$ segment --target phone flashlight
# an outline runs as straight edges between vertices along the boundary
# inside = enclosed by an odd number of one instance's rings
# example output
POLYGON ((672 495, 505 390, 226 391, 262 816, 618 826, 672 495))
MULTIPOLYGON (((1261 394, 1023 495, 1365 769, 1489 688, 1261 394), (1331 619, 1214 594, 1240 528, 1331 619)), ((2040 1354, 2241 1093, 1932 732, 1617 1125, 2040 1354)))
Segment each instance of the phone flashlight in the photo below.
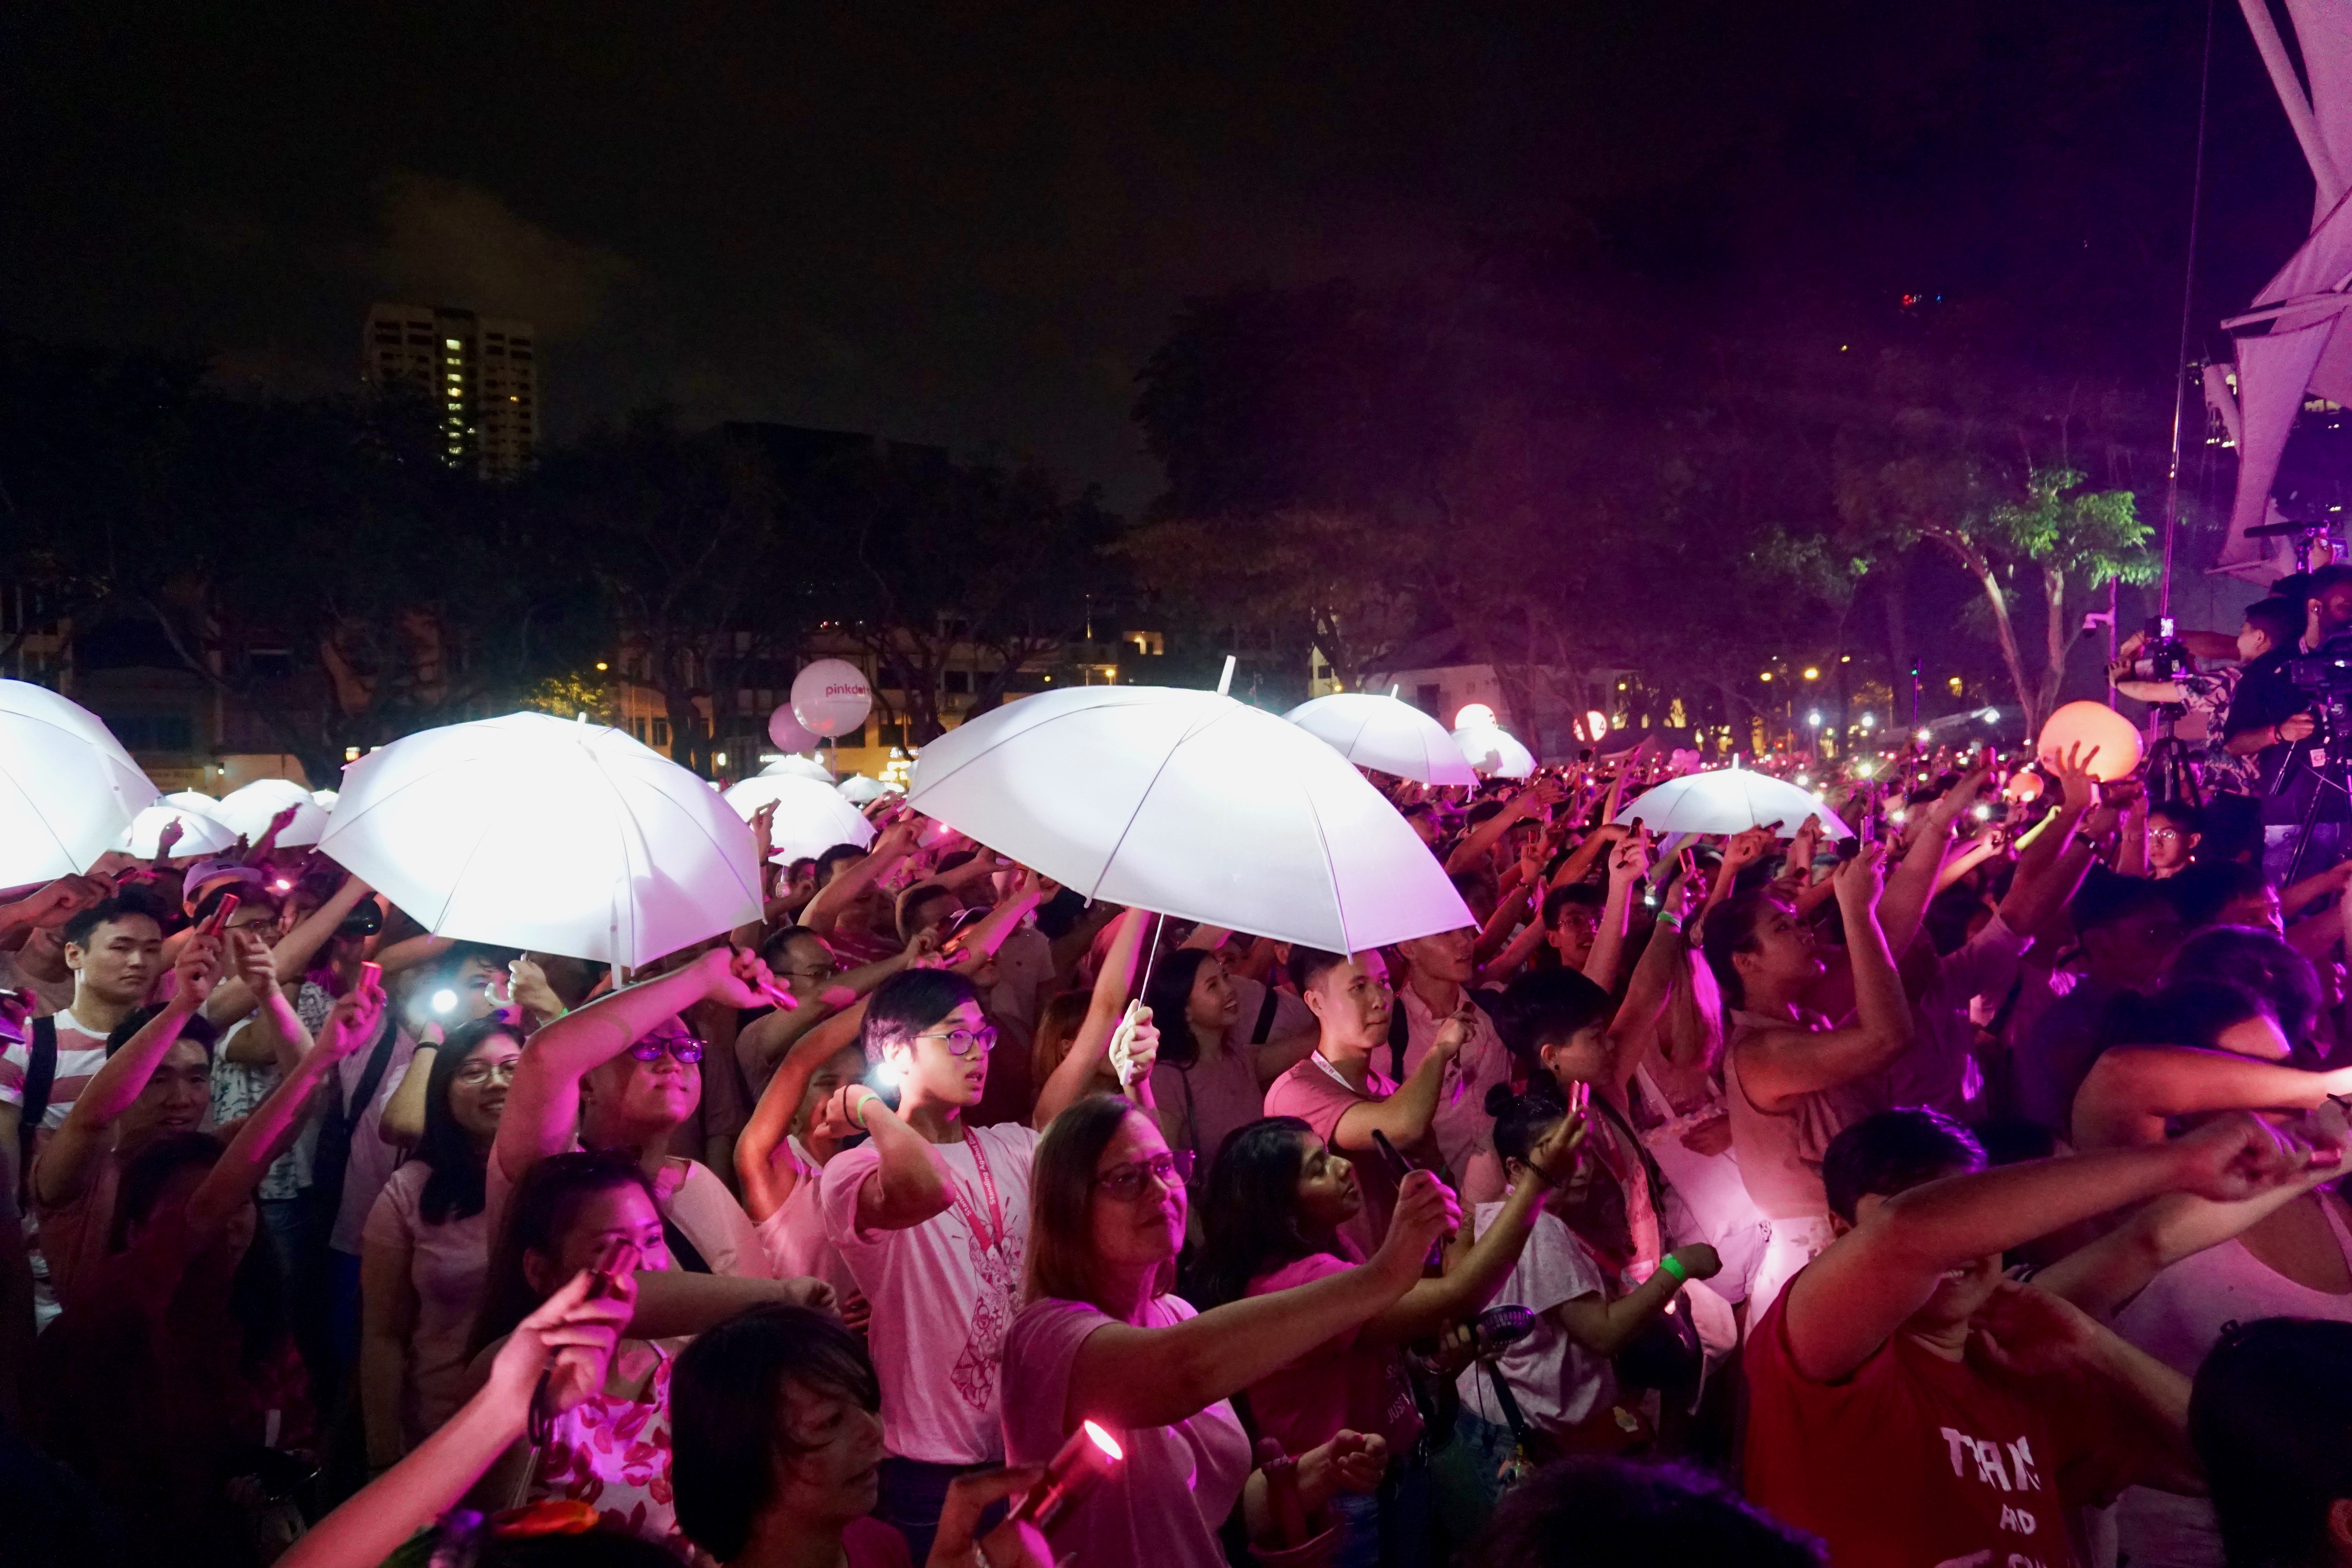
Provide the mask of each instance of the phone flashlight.
POLYGON ((434 993, 429 1002, 434 1011, 440 1014, 451 1013, 457 1005, 457 996, 454 991, 444 988, 434 993))
POLYGON ((1057 1521, 1077 1503, 1092 1487, 1123 1461, 1123 1450, 1116 1438, 1091 1419, 1082 1421, 1079 1431, 1072 1434, 1050 1463, 1045 1473, 1009 1517, 1050 1533, 1057 1521))

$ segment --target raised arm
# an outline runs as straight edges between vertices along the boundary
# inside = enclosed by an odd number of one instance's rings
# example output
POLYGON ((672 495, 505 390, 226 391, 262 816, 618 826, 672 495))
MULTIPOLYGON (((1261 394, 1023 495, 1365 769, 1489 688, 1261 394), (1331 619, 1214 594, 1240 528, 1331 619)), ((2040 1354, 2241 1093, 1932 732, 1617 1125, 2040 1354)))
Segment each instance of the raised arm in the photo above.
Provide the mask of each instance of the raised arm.
POLYGON ((1652 859, 1650 837, 1646 831, 1637 828, 1610 856, 1608 889, 1595 937, 1582 972, 1605 991, 1614 994, 1617 988, 1628 931, 1633 889, 1648 873, 1652 859))
POLYGON ((962 951, 951 965, 957 972, 969 973, 976 971, 993 957, 1022 919, 1039 905, 1043 896, 1042 879, 1033 871, 1024 870, 1013 893, 1000 902, 962 936, 962 951))
POLYGON ((1877 852, 1868 852, 1841 866, 1836 874, 1837 894, 1843 917, 1858 1016, 1852 1025, 1819 1033, 1794 1026, 1759 1030, 1741 1042, 1738 1071, 1744 1089, 1766 1108, 1801 1094, 1836 1086, 1879 1069, 1898 1058, 1911 1042, 1911 1008, 1875 915, 1881 863, 1877 852))
POLYGON ((1105 1063, 1112 1036, 1120 1022, 1134 989, 1144 943, 1156 917, 1148 910, 1130 909, 1118 917, 1119 923, 1097 977, 1087 1014, 1060 1065, 1039 1089, 1030 1124, 1041 1130, 1083 1094, 1095 1071, 1105 1063))
POLYGON ((840 1115, 867 1132, 881 1163, 877 1169, 864 1178, 857 1194, 857 1225, 864 1230, 908 1229, 925 1223, 949 1208, 952 1201, 946 1177, 926 1140, 904 1121, 872 1090, 860 1083, 845 1086, 836 1096, 840 1115))
POLYGON ((83 1195, 96 1177, 100 1162, 112 1147, 114 1125, 138 1099, 217 980, 221 952, 220 939, 196 931, 182 947, 173 963, 179 984, 160 1012, 107 1058, 72 1105, 62 1124, 41 1150, 31 1173, 30 1187, 35 1203, 53 1209, 83 1195))
POLYGON ((1933 895, 1950 845, 1952 824, 1977 795, 1989 775, 1989 770, 1981 765, 1972 770, 1923 811, 1901 865, 1888 877, 1877 916, 1888 952, 1896 954, 1906 952, 1918 934, 1927 903, 1933 895))
POLYGON ((678 971, 613 993, 572 1011, 534 1034, 525 1046, 499 1128, 491 1156, 509 1181, 519 1181, 536 1162, 571 1148, 578 1123, 580 1082, 590 1070, 621 1054, 658 1023, 709 997, 740 1007, 757 1006, 768 999, 760 988, 772 984, 764 965, 755 956, 719 946, 678 971))
MULTIPOLYGON (((373 892, 357 876, 350 876, 335 892, 269 950, 273 963, 273 980, 290 974, 299 976, 354 908, 373 892)), ((241 973, 216 985, 205 1011, 207 1019, 223 1026, 243 1016, 256 1005, 256 993, 241 973)))
POLYGON ((840 1048, 829 1040, 803 1037, 785 1057, 772 1074, 734 1147, 734 1163, 746 1211, 756 1224, 764 1221, 782 1207, 804 1175, 794 1160, 777 1161, 777 1151, 788 1149, 789 1125, 818 1068, 840 1048))
POLYGON ((1450 855, 1444 866, 1449 874, 1474 868, 1518 821, 1537 815, 1549 801, 1549 786, 1540 784, 1521 790, 1505 808, 1494 814, 1471 833, 1450 855))
POLYGON ((1064 1417, 1066 1427, 1089 1417, 1116 1429, 1171 1425, 1292 1363, 1324 1343, 1369 1319, 1403 1294, 1418 1279, 1430 1245, 1459 1221, 1452 1194, 1430 1173, 1417 1171, 1403 1183, 1387 1236, 1370 1261, 1304 1285, 1223 1304, 1170 1328, 1139 1328, 1113 1321, 1087 1336, 1072 1368, 1064 1417))
POLYGON ((1402 1344, 1431 1335, 1481 1310, 1514 1268, 1535 1226, 1544 1197, 1571 1175, 1589 1129, 1580 1112, 1564 1117, 1530 1152, 1535 1174, 1510 1192, 1486 1232, 1452 1259, 1442 1277, 1423 1279, 1364 1325, 1360 1338, 1370 1342, 1402 1344))
POLYGON ((214 997, 228 984, 238 984, 252 1000, 253 1022, 222 1050, 230 1058, 252 1063, 274 1062, 282 1075, 295 1070, 309 1047, 309 1033, 281 988, 274 952, 247 928, 226 932, 231 955, 238 971, 235 981, 215 985, 214 997))
POLYGON ((1612 1079, 1605 1087, 1621 1108, 1627 1102, 1627 1087, 1658 1037, 1661 1016, 1680 972, 1687 969, 1690 949, 1681 911, 1690 895, 1685 880, 1677 875, 1663 898, 1653 932, 1610 1025, 1609 1037, 1612 1053, 1612 1079))
POLYGON ((1865 1198, 1854 1226, 1792 1280, 1787 1294, 1785 1331, 1800 1371, 1811 1380, 1832 1383, 1851 1373, 1927 1301, 1949 1270, 1963 1268, 2055 1231, 2168 1192, 2189 1191, 2220 1201, 2242 1200, 2297 1176, 2312 1151, 2247 1113, 2215 1120, 2171 1143, 2032 1161, 1937 1180, 1884 1200, 1865 1198))
POLYGON ((883 831, 866 856, 856 864, 840 871, 811 900, 802 915, 801 924, 818 932, 829 932, 858 895, 915 849, 919 831, 917 822, 904 818, 883 831))
POLYGON ((2110 1148, 2162 1142, 2167 1118, 2227 1110, 2319 1109, 2331 1096, 2352 1095, 2352 1068, 2315 1072, 2220 1050, 2152 1046, 2112 1047, 2099 1056, 2076 1094, 2072 1114, 2073 1142, 2080 1148, 2110 1148))
POLYGON ((1375 1150, 1372 1134, 1376 1130, 1396 1145, 1409 1145, 1427 1135, 1433 1119, 1445 1075, 1465 1041, 1472 1021, 1466 1003, 1441 1026, 1429 1052, 1396 1092, 1386 1099, 1350 1105, 1335 1126, 1332 1142, 1345 1152, 1362 1154, 1375 1150))
POLYGON ((1554 888, 1573 885, 1584 880, 1591 866, 1611 845, 1626 837, 1630 831, 1628 827, 1605 822, 1582 837, 1551 878, 1550 886, 1554 888))

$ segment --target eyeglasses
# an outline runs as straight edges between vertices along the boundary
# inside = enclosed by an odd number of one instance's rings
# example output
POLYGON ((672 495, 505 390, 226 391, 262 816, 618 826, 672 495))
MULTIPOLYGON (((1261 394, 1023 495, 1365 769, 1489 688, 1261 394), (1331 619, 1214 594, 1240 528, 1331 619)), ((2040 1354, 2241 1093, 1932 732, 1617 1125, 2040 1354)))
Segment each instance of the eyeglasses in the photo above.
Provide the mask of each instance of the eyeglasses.
POLYGON ((629 1047, 627 1054, 637 1061, 650 1063, 657 1060, 666 1052, 681 1064, 693 1065, 702 1060, 706 1048, 705 1042, 689 1033, 646 1037, 629 1047))
POLYGON ((2177 841, 2184 837, 2179 829, 2169 827, 2151 828, 2147 835, 2151 841, 2177 841))
POLYGON ((1143 1193, 1147 1178, 1155 1178, 1164 1186, 1171 1187, 1189 1183, 1194 1169, 1194 1151, 1160 1152, 1146 1160, 1124 1163, 1093 1177, 1090 1185, 1100 1188, 1116 1201, 1131 1202, 1143 1193))
POLYGON ((813 981, 829 978, 841 972, 837 963, 822 965, 787 968, 775 972, 786 975, 813 981))
POLYGON ((958 1028, 942 1032, 925 1032, 918 1035, 916 1038, 929 1038, 942 1041, 953 1056, 959 1058, 992 1051, 998 1040, 998 1031, 992 1026, 984 1025, 976 1029, 958 1028))
POLYGON ((495 1080, 511 1084, 516 1076, 519 1059, 493 1062, 470 1060, 461 1065, 453 1075, 453 1082, 470 1087, 478 1087, 495 1080))

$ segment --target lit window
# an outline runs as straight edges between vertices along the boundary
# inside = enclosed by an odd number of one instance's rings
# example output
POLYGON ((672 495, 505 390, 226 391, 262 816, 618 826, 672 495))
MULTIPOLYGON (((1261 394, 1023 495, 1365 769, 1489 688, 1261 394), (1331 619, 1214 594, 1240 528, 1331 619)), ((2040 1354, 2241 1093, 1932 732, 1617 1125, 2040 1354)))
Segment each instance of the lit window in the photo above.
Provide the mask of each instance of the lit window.
POLYGON ((460 340, 453 338, 445 338, 445 345, 447 349, 456 350, 461 347, 460 340))
POLYGON ((457 411, 461 408, 461 404, 453 401, 447 404, 448 410, 457 411))

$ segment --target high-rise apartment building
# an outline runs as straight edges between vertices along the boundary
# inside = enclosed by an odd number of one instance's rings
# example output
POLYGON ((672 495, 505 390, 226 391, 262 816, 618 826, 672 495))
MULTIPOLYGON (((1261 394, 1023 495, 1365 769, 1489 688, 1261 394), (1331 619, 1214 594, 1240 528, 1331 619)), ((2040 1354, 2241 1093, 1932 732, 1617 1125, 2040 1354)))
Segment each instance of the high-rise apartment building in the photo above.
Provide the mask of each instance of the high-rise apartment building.
POLYGON ((369 310, 362 351, 362 379, 375 384, 413 386, 426 395, 439 414, 446 460, 453 467, 473 467, 486 479, 513 479, 530 465, 537 449, 535 333, 530 323, 478 316, 471 310, 379 301, 369 310))

